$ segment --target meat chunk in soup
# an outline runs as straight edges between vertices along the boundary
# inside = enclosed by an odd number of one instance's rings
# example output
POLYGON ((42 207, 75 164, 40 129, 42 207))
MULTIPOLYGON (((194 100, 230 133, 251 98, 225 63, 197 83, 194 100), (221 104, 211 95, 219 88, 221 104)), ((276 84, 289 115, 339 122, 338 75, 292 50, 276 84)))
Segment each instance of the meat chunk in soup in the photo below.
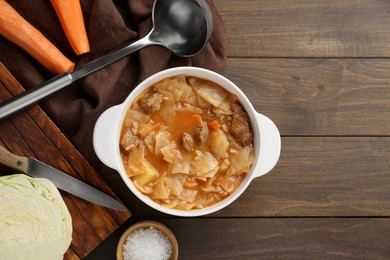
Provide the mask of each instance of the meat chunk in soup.
POLYGON ((136 100, 129 108, 123 121, 121 133, 120 146, 121 157, 128 176, 139 191, 164 207, 184 210, 201 209, 217 203, 233 193, 240 185, 249 171, 254 161, 253 134, 248 115, 239 102, 236 96, 228 92, 220 86, 207 80, 181 75, 165 79, 151 86, 142 94, 136 100))
POLYGON ((129 152, 135 149, 137 149, 136 148, 140 142, 140 138, 138 136, 134 135, 132 130, 129 128, 127 128, 125 132, 122 136, 120 144, 121 144, 121 146, 125 151, 129 152))
POLYGON ((151 114, 160 110, 163 99, 162 94, 161 94, 157 92, 154 92, 150 91, 152 92, 147 92, 138 102, 143 111, 147 114, 151 114))
POLYGON ((194 141, 192 137, 192 136, 187 133, 184 133, 181 139, 181 144, 184 150, 188 152, 192 151, 194 148, 194 141))
POLYGON ((234 114, 233 117, 231 124, 230 131, 232 135, 239 143, 243 145, 247 145, 251 143, 253 140, 253 135, 249 125, 248 119, 239 114, 234 114))
POLYGON ((209 132, 208 127, 206 122, 202 122, 196 129, 196 132, 194 136, 194 140, 197 145, 202 145, 207 139, 209 135, 209 132))

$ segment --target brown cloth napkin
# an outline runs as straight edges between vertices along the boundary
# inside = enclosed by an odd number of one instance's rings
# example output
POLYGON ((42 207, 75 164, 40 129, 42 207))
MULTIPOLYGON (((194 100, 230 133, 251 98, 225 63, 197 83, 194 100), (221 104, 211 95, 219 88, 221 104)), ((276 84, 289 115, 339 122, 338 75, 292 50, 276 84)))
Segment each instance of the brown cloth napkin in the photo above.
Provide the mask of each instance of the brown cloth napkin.
MULTIPOLYGON (((81 153, 97 168, 100 164, 94 152, 92 144, 92 134, 95 123, 100 114, 109 107, 121 103, 138 83, 149 76, 164 69, 183 65, 202 67, 219 72, 223 71, 226 59, 226 35, 223 23, 212 0, 208 1, 213 12, 214 24, 213 33, 209 42, 202 52, 191 58, 182 58, 174 55, 164 48, 156 46, 147 47, 89 76, 78 81, 44 100, 40 104, 50 117, 72 142, 81 153)), ((53 8, 48 0, 8 0, 10 4, 28 21, 38 29, 68 57, 80 66, 101 56, 108 52, 121 46, 125 43, 130 43, 147 34, 152 29, 151 11, 154 0, 130 0, 126 1, 114 0, 81 0, 84 17, 91 48, 91 53, 78 57, 74 54, 63 32, 53 8)), ((23 50, 0 36, 0 60, 27 90, 53 77, 52 75, 23 50)))

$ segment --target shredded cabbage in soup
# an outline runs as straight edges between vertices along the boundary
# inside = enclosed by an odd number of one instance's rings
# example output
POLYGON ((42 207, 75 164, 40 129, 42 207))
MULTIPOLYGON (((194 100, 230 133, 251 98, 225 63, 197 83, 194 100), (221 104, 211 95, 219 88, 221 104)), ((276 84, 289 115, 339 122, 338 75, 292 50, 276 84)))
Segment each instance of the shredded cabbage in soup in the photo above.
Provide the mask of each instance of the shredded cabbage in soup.
POLYGON ((214 204, 222 200, 234 192, 246 176, 254 161, 253 132, 249 122, 249 118, 236 96, 213 82, 198 78, 183 75, 179 75, 161 81, 151 86, 135 100, 127 112, 122 125, 120 144, 121 158, 127 174, 139 191, 164 207, 185 210, 200 209, 214 204))

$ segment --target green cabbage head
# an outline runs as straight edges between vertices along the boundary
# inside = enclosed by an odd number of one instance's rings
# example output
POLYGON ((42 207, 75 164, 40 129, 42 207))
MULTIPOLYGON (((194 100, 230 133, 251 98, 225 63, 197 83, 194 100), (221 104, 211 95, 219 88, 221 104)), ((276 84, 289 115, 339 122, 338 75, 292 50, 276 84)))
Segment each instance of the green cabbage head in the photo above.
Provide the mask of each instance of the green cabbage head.
POLYGON ((72 240, 72 223, 70 214, 58 190, 49 180, 45 179, 31 178, 23 174, 15 174, 0 177, 0 259, 5 259, 9 260, 18 259, 37 259, 41 260, 50 259, 62 259, 72 240))

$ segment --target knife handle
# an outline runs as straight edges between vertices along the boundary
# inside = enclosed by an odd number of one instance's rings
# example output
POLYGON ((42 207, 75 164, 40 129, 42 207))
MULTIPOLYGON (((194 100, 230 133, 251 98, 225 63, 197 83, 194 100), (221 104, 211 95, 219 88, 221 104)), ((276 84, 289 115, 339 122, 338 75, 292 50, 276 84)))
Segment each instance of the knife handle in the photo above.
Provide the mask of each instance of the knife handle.
POLYGON ((26 157, 17 156, 9 151, 4 147, 0 144, 0 163, 9 167, 16 170, 26 173, 28 169, 28 158, 26 157))

